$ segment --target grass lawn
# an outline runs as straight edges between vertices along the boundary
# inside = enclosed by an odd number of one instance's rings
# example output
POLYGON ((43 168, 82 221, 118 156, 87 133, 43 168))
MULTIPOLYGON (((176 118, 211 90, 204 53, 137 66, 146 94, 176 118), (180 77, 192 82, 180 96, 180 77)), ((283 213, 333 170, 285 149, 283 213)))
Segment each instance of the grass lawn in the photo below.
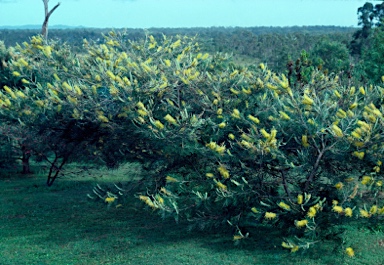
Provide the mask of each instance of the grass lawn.
POLYGON ((212 265, 217 264, 225 265, 250 264, 297 264, 309 265, 340 264, 368 264, 377 265, 384 264, 384 232, 373 233, 363 229, 351 228, 345 237, 356 252, 356 257, 350 258, 343 254, 343 246, 338 246, 331 242, 317 246, 305 252, 290 253, 280 247, 281 239, 277 237, 267 237, 275 231, 254 231, 247 240, 236 246, 232 243, 232 234, 218 231, 200 231, 188 232, 186 224, 181 223, 177 224, 170 220, 163 221, 156 212, 147 211, 142 202, 135 198, 134 190, 120 208, 109 207, 100 201, 90 200, 87 196, 95 185, 125 180, 126 176, 140 174, 140 168, 136 166, 127 166, 114 171, 101 170, 86 173, 78 173, 75 178, 69 177, 59 179, 51 188, 45 187, 45 176, 41 173, 29 176, 19 176, 15 174, 4 174, 0 179, 0 265, 45 264, 133 264, 137 265, 186 264, 212 265))

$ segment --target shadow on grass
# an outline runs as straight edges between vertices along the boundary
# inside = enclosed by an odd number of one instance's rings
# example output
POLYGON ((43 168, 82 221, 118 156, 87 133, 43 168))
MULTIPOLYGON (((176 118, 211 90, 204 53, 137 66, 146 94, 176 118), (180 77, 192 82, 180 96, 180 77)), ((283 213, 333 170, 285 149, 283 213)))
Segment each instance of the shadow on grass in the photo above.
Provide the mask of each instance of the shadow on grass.
MULTIPOLYGON (((309 264, 327 264, 344 263, 344 257, 338 253, 323 255, 333 251, 335 246, 331 244, 323 244, 305 253, 291 254, 281 249, 281 240, 273 228, 267 227, 250 230, 252 236, 236 247, 233 242, 231 232, 218 229, 188 232, 186 222, 176 223, 172 220, 162 220, 156 212, 148 211, 138 199, 134 198, 133 193, 125 200, 123 206, 118 208, 87 199, 86 193, 90 193, 96 182, 92 180, 62 180, 50 188, 46 188, 42 179, 31 176, 19 179, 11 178, 2 180, 0 187, 0 233, 1 241, 0 246, 5 254, 0 257, 0 264, 14 264, 16 258, 19 264, 309 264)), ((356 262, 347 264, 365 264, 356 262)))

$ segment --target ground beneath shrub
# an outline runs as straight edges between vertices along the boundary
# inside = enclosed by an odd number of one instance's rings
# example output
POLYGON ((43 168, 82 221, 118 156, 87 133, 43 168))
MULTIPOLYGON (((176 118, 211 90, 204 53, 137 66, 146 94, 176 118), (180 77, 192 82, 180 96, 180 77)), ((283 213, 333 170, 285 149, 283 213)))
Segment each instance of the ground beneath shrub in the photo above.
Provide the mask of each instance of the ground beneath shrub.
POLYGON ((281 239, 272 236, 274 231, 256 231, 251 234, 249 239, 236 246, 232 240, 232 235, 226 232, 214 231, 198 231, 188 232, 186 224, 177 224, 171 220, 164 221, 154 212, 146 210, 143 204, 135 198, 133 193, 117 208, 113 205, 109 207, 100 201, 90 200, 87 195, 97 183, 108 183, 123 178, 120 171, 95 173, 91 176, 65 179, 60 179, 50 189, 44 185, 45 178, 38 174, 25 177, 14 175, 0 177, 0 265, 63 264, 117 264, 153 265, 170 264, 210 265, 281 264, 311 265, 340 264, 368 264, 377 265, 384 264, 384 232, 373 232, 369 230, 351 227, 345 237, 346 242, 356 250, 356 257, 350 258, 343 254, 343 249, 347 246, 338 246, 331 242, 320 244, 305 252, 290 253, 280 247, 281 239))

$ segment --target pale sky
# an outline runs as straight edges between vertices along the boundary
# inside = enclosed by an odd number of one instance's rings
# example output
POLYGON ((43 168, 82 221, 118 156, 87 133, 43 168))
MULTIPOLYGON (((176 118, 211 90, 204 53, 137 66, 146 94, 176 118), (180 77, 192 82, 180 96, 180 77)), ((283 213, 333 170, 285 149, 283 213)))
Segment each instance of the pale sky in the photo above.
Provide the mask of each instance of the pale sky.
MULTIPOLYGON (((51 26, 60 24, 72 26, 79 26, 103 28, 140 28, 163 27, 200 27, 223 26, 227 27, 236 26, 244 27, 263 26, 299 26, 320 25, 357 26, 357 9, 365 4, 366 0, 56 0, 49 0, 50 9, 60 1, 61 4, 48 21, 51 26)), ((44 9, 42 0, 0 0, 0 26, 8 25, 13 26, 32 24, 41 25, 44 18, 44 9)))

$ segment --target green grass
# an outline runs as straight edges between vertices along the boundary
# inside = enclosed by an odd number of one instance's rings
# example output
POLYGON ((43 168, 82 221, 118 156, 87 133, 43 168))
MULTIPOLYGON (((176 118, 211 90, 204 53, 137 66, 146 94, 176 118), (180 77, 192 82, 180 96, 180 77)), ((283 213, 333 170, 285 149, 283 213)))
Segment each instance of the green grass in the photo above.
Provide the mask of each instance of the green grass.
POLYGON ((331 242, 317 246, 305 252, 291 254, 280 247, 281 241, 278 237, 267 237, 275 232, 267 229, 252 232, 249 239, 236 246, 231 242, 232 235, 226 231, 200 231, 188 232, 186 223, 175 224, 172 220, 162 221, 155 211, 145 210, 144 205, 134 197, 134 190, 129 195, 121 208, 109 207, 100 201, 93 201, 86 196, 97 183, 103 184, 137 178, 142 174, 139 166, 126 166, 114 171, 102 170, 80 171, 74 168, 72 173, 60 179, 50 188, 45 186, 45 178, 40 174, 28 176, 19 176, 15 174, 8 174, 0 179, 0 265, 13 264, 17 265, 28 264, 135 264, 139 265, 180 264, 219 264, 226 265, 249 264, 299 264, 308 265, 341 264, 370 264, 375 265, 384 264, 384 247, 378 243, 384 239, 384 233, 373 233, 363 229, 351 228, 345 237, 356 252, 356 258, 346 257, 343 253, 343 247, 331 242))

